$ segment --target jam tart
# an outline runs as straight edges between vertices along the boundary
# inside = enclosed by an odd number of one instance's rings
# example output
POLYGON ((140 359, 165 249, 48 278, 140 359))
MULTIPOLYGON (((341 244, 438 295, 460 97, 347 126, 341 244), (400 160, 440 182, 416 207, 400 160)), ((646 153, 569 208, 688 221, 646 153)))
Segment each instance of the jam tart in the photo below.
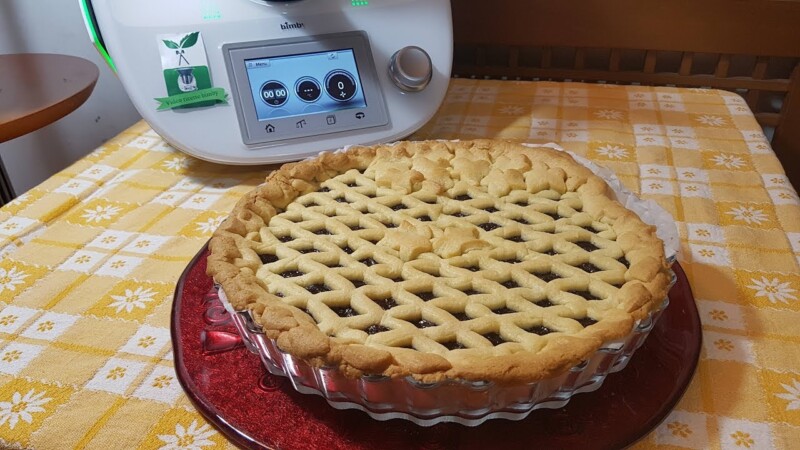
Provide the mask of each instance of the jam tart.
POLYGON ((212 238, 207 272, 220 284, 234 310, 249 311, 254 321, 282 350, 315 366, 336 367, 349 378, 365 375, 410 376, 428 383, 447 379, 484 380, 502 384, 528 383, 557 375, 582 362, 605 342, 631 334, 634 324, 655 310, 666 297, 670 276, 661 241, 653 228, 613 199, 607 184, 563 152, 497 140, 405 142, 371 147, 354 147, 283 167, 268 176, 265 183, 243 197, 212 238))

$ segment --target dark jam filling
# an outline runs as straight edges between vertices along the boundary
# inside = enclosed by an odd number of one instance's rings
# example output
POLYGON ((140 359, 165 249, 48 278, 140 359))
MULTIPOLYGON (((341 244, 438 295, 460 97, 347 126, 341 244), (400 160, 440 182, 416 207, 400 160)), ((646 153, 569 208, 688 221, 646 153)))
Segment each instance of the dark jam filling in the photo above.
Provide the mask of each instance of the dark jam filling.
POLYGON ((390 329, 386 327, 381 325, 374 324, 367 327, 365 331, 370 335, 372 335, 390 330, 390 329))
POLYGON ((584 271, 588 273, 592 273, 596 272, 601 271, 601 269, 590 263, 583 263, 578 266, 578 267, 584 271))
POLYGON ((493 207, 489 207, 482 209, 487 212, 492 213, 499 211, 497 208, 493 207))
POLYGON ((596 323, 597 323, 597 321, 588 317, 585 317, 581 319, 576 319, 584 328, 592 325, 596 323))
POLYGON ((339 316, 344 318, 347 317, 352 317, 360 314, 352 308, 350 307, 332 307, 331 310, 339 316))
POLYGON ((314 234, 319 235, 331 235, 332 233, 328 230, 324 228, 323 229, 317 230, 313 232, 314 234))
POLYGON ((360 280, 351 280, 351 282, 355 288, 359 288, 366 285, 366 284, 364 281, 360 280))
POLYGON ((467 347, 457 341, 450 341, 448 342, 442 343, 443 346, 450 350, 462 349, 467 347))
POLYGON ((454 198, 454 200, 463 201, 471 200, 473 198, 465 193, 454 198))
POLYGON ((349 203, 349 202, 346 198, 342 197, 339 197, 335 198, 335 200, 340 203, 349 203))
POLYGON ((500 315, 508 314, 517 313, 518 311, 511 309, 507 307, 503 307, 495 310, 492 310, 493 313, 500 315))
POLYGON ((527 206, 530 204, 525 200, 521 200, 513 203, 516 205, 521 206, 527 206))
POLYGON ((348 227, 353 231, 357 231, 365 229, 359 225, 355 225, 348 227))
POLYGON ((389 310, 392 308, 396 307, 397 305, 396 301, 392 298, 385 298, 383 299, 373 299, 371 300, 384 310, 389 310))
POLYGON ((377 263, 374 259, 370 258, 364 258, 366 259, 359 260, 359 262, 369 267, 370 266, 377 264, 377 263))
POLYGON ((560 254, 558 253, 552 249, 550 249, 543 253, 544 254, 554 256, 560 254))
POLYGON ((486 222, 488 223, 482 223, 477 226, 488 232, 501 227, 500 225, 490 222, 486 222))
POLYGON ((348 246, 346 246, 342 248, 343 251, 348 254, 352 254, 354 251, 353 249, 348 246))
POLYGON ((471 289, 464 291, 464 295, 465 293, 467 296, 478 295, 483 293, 474 289, 471 289))
POLYGON ((586 290, 570 290, 569 293, 580 296, 587 300, 601 300, 595 296, 590 292, 586 290))
POLYGON ((524 225, 529 225, 530 223, 529 221, 524 218, 516 218, 512 220, 524 225))
POLYGON ((397 228, 397 224, 396 226, 395 224, 390 222, 391 223, 383 223, 384 226, 389 229, 397 228))
POLYGON ((552 272, 547 272, 545 273, 532 273, 533 275, 546 282, 561 278, 560 276, 552 272))
POLYGON ((508 289, 511 289, 516 288, 521 286, 513 280, 509 280, 500 284, 502 284, 502 285, 508 289))
POLYGON ((621 263, 627 268, 631 267, 630 266, 630 262, 623 256, 617 259, 617 261, 621 263))
POLYGON ((291 242, 293 239, 293 237, 289 235, 285 236, 278 237, 278 240, 283 243, 291 242))
POLYGON ((304 275, 304 272, 293 270, 291 271, 287 271, 280 273, 281 276, 285 278, 291 278, 298 277, 304 275))
POLYGON ((599 249, 599 247, 595 246, 595 245, 588 241, 578 241, 580 242, 575 242, 576 245, 585 250, 588 252, 591 252, 599 249))
POLYGON ((542 336, 546 335, 553 332, 553 330, 547 327, 543 326, 533 326, 535 327, 527 328, 525 330, 526 332, 536 334, 542 336))
POLYGON ((503 343, 508 342, 500 336, 499 333, 489 333, 484 335, 483 336, 483 337, 490 341, 492 345, 497 346, 503 343))
POLYGON ((417 218, 417 219, 423 222, 429 222, 432 220, 430 216, 426 215, 422 216, 417 218))
POLYGON ((552 212, 541 212, 546 215, 547 215, 555 220, 558 220, 562 218, 558 213, 552 212))
POLYGON ((545 308, 550 307, 555 305, 547 299, 533 303, 540 307, 545 308))
POLYGON ((349 182, 345 185, 348 187, 352 187, 351 188, 358 186, 355 182, 349 182))
POLYGON ((316 253, 320 251, 314 248, 306 248, 308 249, 302 249, 298 250, 301 254, 316 253))
POLYGON ((268 254, 258 254, 260 260, 261 260, 262 264, 267 264, 272 263, 278 261, 278 257, 276 255, 268 254))
POLYGON ((459 211, 460 212, 453 213, 452 216, 462 218, 460 217, 465 217, 469 216, 469 215, 459 211))
POLYGON ((463 268, 466 269, 472 272, 476 272, 481 270, 480 266, 474 265, 472 266, 468 266, 463 268))
POLYGON ((513 242, 521 243, 526 242, 522 236, 517 235, 519 236, 514 236, 507 238, 506 239, 513 242))
POLYGON ((305 289, 309 292, 313 294, 317 294, 322 292, 326 292, 331 290, 329 287, 323 284, 311 284, 313 285, 306 286, 305 289))
POLYGON ((469 316, 464 312, 452 313, 453 312, 449 313, 458 320, 461 321, 466 321, 471 320, 471 317, 469 316))
POLYGON ((432 292, 428 291, 429 292, 421 292, 413 294, 415 295, 419 298, 424 301, 428 301, 431 300, 436 297, 432 292))
POLYGON ((322 193, 329 192, 331 191, 331 189, 327 187, 323 187, 319 189, 319 192, 324 192, 322 193))
POLYGON ((498 260, 501 262, 509 264, 518 264, 522 262, 522 261, 516 258, 510 258, 512 259, 498 260))
POLYGON ((425 319, 418 319, 420 320, 412 321, 411 323, 418 328, 422 329, 423 328, 431 327, 436 326, 436 324, 425 319))
POLYGON ((392 206, 391 205, 391 209, 395 211, 404 210, 408 208, 404 205, 405 204, 399 203, 397 204, 392 206))

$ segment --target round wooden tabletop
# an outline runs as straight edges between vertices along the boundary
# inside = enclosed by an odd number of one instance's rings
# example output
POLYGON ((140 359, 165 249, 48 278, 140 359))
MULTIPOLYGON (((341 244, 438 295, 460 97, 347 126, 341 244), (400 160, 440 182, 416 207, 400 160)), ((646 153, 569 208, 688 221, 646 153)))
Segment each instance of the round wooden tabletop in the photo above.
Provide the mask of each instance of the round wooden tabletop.
POLYGON ((72 56, 52 54, 9 54, 0 56, 0 142, 4 142, 34 131, 58 120, 76 109, 85 102, 93 90, 99 75, 99 71, 95 64, 85 59, 72 56))

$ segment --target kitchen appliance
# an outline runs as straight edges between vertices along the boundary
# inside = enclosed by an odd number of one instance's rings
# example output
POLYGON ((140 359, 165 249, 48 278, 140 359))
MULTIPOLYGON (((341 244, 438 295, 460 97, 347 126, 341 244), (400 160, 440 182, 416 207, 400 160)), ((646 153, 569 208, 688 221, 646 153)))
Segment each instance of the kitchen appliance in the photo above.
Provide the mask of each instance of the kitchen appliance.
POLYGON ((91 40, 116 72, 140 114, 168 142, 184 152, 209 161, 232 164, 276 163, 300 159, 351 144, 370 144, 401 139, 416 130, 433 116, 443 99, 447 89, 452 60, 452 26, 449 0, 300 0, 279 2, 252 0, 138 0, 79 0, 91 40))

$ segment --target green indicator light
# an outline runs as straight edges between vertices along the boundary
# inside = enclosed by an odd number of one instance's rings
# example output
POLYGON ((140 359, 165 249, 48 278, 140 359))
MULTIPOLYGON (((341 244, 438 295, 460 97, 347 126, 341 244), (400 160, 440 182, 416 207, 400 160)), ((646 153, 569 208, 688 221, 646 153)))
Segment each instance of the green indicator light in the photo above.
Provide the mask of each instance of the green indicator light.
POLYGON ((206 0, 201 3, 201 9, 202 19, 206 21, 220 20, 222 18, 222 14, 218 5, 215 0, 206 0))
POLYGON ((368 6, 369 2, 368 0, 351 0, 351 5, 355 7, 368 6))
POLYGON ((116 67, 114 62, 103 45, 97 31, 97 26, 95 22, 89 6, 86 0, 81 0, 80 5, 83 15, 84 22, 94 45, 101 56, 115 73, 117 72, 116 67))

